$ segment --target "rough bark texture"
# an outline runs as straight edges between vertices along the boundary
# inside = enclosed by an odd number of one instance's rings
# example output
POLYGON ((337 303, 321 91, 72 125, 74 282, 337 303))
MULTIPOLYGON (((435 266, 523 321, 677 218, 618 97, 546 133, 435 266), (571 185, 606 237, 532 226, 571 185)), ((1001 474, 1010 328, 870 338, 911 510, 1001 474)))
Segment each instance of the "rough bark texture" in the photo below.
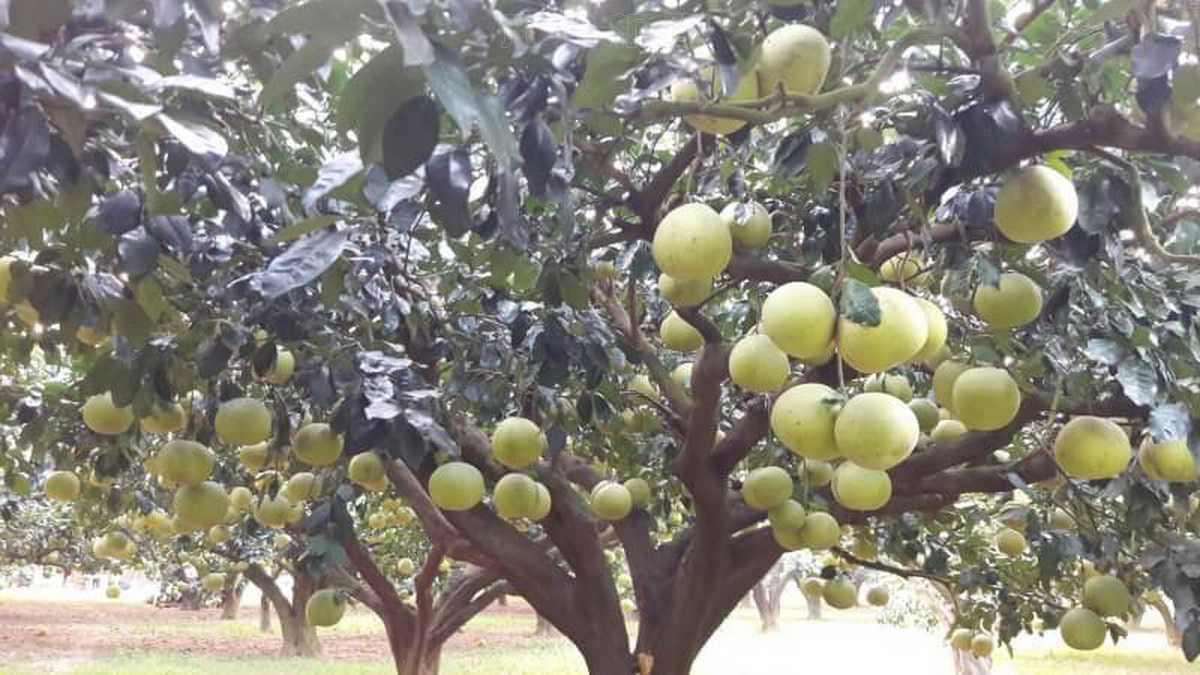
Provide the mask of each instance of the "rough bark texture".
POLYGON ((321 650, 315 629, 307 624, 305 613, 305 606, 309 598, 316 589, 313 580, 303 573, 293 574, 293 592, 290 601, 283 593, 274 579, 260 567, 252 564, 245 572, 246 578, 257 586, 274 608, 279 619, 282 639, 280 656, 301 657, 311 657, 320 655, 321 650))
POLYGON ((269 599, 266 594, 262 594, 260 599, 259 614, 259 632, 268 633, 272 631, 271 608, 271 604, 269 599))
POLYGON ((238 615, 245 585, 233 580, 228 580, 222 592, 222 609, 220 617, 223 620, 236 620, 238 615))

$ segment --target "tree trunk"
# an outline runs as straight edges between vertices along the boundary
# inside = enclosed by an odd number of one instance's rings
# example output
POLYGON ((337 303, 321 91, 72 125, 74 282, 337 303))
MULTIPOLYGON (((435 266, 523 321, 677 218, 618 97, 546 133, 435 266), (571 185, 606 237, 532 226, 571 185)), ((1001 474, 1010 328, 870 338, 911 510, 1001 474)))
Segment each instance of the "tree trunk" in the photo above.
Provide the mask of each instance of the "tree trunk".
POLYGON ((805 597, 807 612, 806 620, 818 621, 822 619, 822 598, 820 594, 803 592, 802 588, 802 595, 805 597))
POLYGON ((556 632, 552 624, 544 618, 541 614, 536 614, 536 620, 535 636, 542 637, 548 637, 556 635, 556 632))
POLYGON ((1148 603, 1158 611, 1162 619, 1168 643, 1172 647, 1180 647, 1182 640, 1182 636, 1179 628, 1175 620, 1171 609, 1163 598, 1158 598, 1148 603))
POLYGON ((315 629, 307 624, 305 613, 306 603, 314 591, 314 581, 305 574, 293 574, 293 592, 291 601, 282 593, 275 579, 269 576, 257 565, 251 565, 245 572, 246 578, 257 586, 274 607, 279 619, 283 643, 280 652, 281 656, 304 657, 318 656, 321 650, 315 629))
POLYGON ((181 591, 180 600, 180 608, 184 610, 193 611, 199 610, 201 606, 201 593, 195 588, 191 586, 187 586, 181 591))
POLYGON ((982 659, 974 656, 970 651, 955 649, 951 649, 953 655, 954 665, 956 675, 986 675, 991 672, 992 664, 991 657, 982 659))
POLYGON ((268 633, 272 631, 271 610, 271 604, 269 599, 265 593, 261 595, 259 611, 259 628, 260 632, 268 633))
POLYGON ((778 630, 779 624, 779 603, 772 603, 772 592, 767 579, 753 586, 751 596, 759 615, 762 633, 778 630))
POLYGON ((221 620, 236 620, 241 603, 244 588, 244 584, 234 582, 226 585, 222 592, 222 611, 220 616, 221 620))
POLYGON ((280 655, 284 657, 314 657, 320 655, 320 647, 315 629, 307 624, 302 610, 298 615, 292 612, 285 614, 280 614, 280 623, 283 639, 280 655))

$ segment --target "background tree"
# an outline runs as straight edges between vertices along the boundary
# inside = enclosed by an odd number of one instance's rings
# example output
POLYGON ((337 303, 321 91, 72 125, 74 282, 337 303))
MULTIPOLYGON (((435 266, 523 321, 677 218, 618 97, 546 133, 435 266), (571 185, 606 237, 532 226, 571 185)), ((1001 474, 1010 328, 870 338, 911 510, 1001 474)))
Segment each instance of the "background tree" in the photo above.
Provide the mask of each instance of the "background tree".
MULTIPOLYGON (((1019 14, 1005 3, 10 2, 0 83, 4 260, 1 347, 10 370, 40 360, 63 372, 47 385, 28 382, 5 398, 16 443, 6 445, 2 464, 17 509, 46 487, 49 469, 114 481, 103 497, 87 489, 72 508, 98 518, 141 517, 173 505, 179 490, 151 460, 168 438, 190 440, 217 451, 206 476, 252 492, 252 506, 234 514, 233 558, 268 589, 274 582, 235 551, 244 537, 262 544, 289 526, 296 595, 274 598, 285 633, 307 634, 300 607, 321 587, 377 604, 387 626, 398 670, 436 671, 437 650, 422 647, 429 635, 433 573, 447 555, 474 566, 459 572, 520 595, 579 648, 592 672, 686 673, 707 638, 782 555, 784 548, 834 546, 836 554, 898 575, 932 577, 951 589, 964 646, 985 661, 994 642, 1046 625, 1119 637, 1120 629, 1078 609, 1087 562, 1137 592, 1160 586, 1175 603, 1185 657, 1200 653, 1189 533, 1193 480, 1167 484, 1156 460, 1096 473, 1053 452, 1060 429, 1083 416, 1086 423, 1134 443, 1187 441, 1197 392, 1193 379, 1198 11, 1189 3, 1037 3, 1019 14), (929 425, 917 451, 879 469, 842 462, 838 474, 890 490, 865 501, 830 487, 810 447, 789 452, 772 432, 771 410, 784 383, 825 384, 822 406, 863 394, 934 398, 963 428, 929 425), (831 351, 785 357, 779 382, 753 382, 730 363, 734 341, 780 355, 763 299, 785 282, 810 281, 841 316, 831 351), (391 555, 362 545, 355 530, 373 492, 394 489, 416 516, 429 541, 413 611, 376 557, 391 555), (510 474, 534 477, 549 497, 550 511, 500 514, 499 498, 463 510, 439 510, 428 482, 438 466, 462 460, 493 490, 510 474), (886 322, 895 303, 946 319, 949 347, 880 362, 885 350, 854 353, 851 342, 886 322), (497 422, 520 415, 545 434, 532 463, 516 462, 489 439, 497 422), (985 371, 980 403, 941 389, 934 370, 946 362, 1005 369, 985 371), (757 480, 784 476, 805 523, 775 511, 769 528, 757 480), (335 462, 305 460, 297 431, 328 422, 340 445, 335 462), (629 570, 639 622, 630 641, 613 564, 603 554, 619 543, 629 570), (685 302, 657 265, 703 271, 716 283, 685 302), (713 251, 695 245, 670 258, 655 244, 660 231, 704 229, 713 251), (220 423, 221 407, 245 396, 266 403, 268 422, 220 423), (787 36, 821 48, 797 72, 772 45, 787 36), (106 422, 82 427, 79 412, 93 396, 105 396, 106 422), (304 500, 287 497, 288 480, 308 472, 321 482, 304 500), (845 525, 884 562, 834 545, 845 525), (265 462, 247 472, 238 447, 265 442, 265 462), (184 424, 146 422, 179 404, 184 424), (287 523, 263 516, 266 501, 287 507, 287 523), (1075 527, 1049 527, 1060 509, 1075 527)), ((909 427, 915 412, 867 415, 854 429, 909 427)), ((177 511, 170 538, 210 536, 177 511)), ((843 589, 851 571, 828 565, 823 588, 843 589)), ((829 340, 814 323, 793 338, 829 340)))

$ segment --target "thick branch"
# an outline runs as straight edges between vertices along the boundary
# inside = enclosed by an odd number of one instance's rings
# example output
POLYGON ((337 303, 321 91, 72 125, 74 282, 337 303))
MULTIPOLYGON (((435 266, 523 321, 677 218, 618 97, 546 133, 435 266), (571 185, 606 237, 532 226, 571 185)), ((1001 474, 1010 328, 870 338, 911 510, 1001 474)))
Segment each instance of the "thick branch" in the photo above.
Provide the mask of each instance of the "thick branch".
POLYGON ((442 547, 448 555, 456 559, 467 561, 486 567, 491 566, 493 561, 475 550, 467 539, 462 536, 430 499, 427 492, 406 464, 399 460, 386 463, 385 467, 389 480, 398 492, 414 510, 426 534, 434 544, 442 547))
POLYGON ((985 493, 1004 492, 1018 489, 1009 476, 1014 474, 1027 484, 1053 478, 1056 473, 1056 464, 1048 452, 1035 452, 1013 465, 977 467, 946 470, 926 477, 913 484, 895 486, 897 495, 939 494, 955 496, 968 493, 985 493))
POLYGON ((292 605, 279 587, 274 578, 267 574, 263 568, 256 563, 251 563, 244 572, 245 577, 259 588, 260 592, 267 597, 275 607, 277 613, 282 617, 290 616, 292 612, 292 605))
POLYGON ((994 100, 1011 98, 1015 90, 1012 78, 1000 63, 999 54, 991 30, 991 20, 989 0, 967 0, 964 24, 964 39, 960 44, 976 64, 980 71, 983 90, 985 99, 994 100))
POLYGON ((1109 159, 1120 165, 1126 173, 1134 206, 1130 211, 1132 220, 1130 224, 1142 248, 1163 263, 1171 264, 1192 265, 1200 264, 1200 256, 1172 254, 1160 243, 1151 226, 1142 195, 1142 183, 1140 173, 1136 166, 1132 163, 1110 156, 1109 159))
MULTIPOLYGON (((393 615, 396 609, 403 607, 403 601, 391 582, 375 563, 369 552, 363 546, 352 528, 339 528, 340 542, 352 566, 379 600, 381 605, 389 615, 393 615)), ((395 617, 402 622, 401 628, 406 631, 411 631, 414 627, 413 623, 414 617, 408 613, 398 613, 395 617)))
POLYGON ((741 419, 736 423, 731 431, 713 451, 713 464, 717 472, 723 476, 728 476, 733 469, 749 452, 756 444, 765 438, 769 429, 769 413, 766 399, 758 396, 747 407, 741 419))
POLYGON ((953 585, 949 579, 917 569, 903 568, 876 561, 861 559, 840 548, 836 547, 831 550, 841 558, 855 565, 891 574, 905 579, 914 578, 924 578, 941 584, 949 589, 953 589, 953 585))
POLYGON ((687 416, 691 403, 685 390, 676 384, 654 348, 647 340, 631 316, 614 296, 593 288, 592 299, 602 307, 609 317, 611 325, 627 344, 636 351, 642 361, 646 365, 649 375, 666 399, 674 413, 682 417, 687 416))
POLYGON ((428 630, 432 622, 433 601, 432 586, 439 572, 440 565, 445 558, 445 550, 435 543, 425 561, 414 582, 417 609, 416 616, 417 625, 421 627, 423 633, 417 637, 419 641, 428 635, 428 630))

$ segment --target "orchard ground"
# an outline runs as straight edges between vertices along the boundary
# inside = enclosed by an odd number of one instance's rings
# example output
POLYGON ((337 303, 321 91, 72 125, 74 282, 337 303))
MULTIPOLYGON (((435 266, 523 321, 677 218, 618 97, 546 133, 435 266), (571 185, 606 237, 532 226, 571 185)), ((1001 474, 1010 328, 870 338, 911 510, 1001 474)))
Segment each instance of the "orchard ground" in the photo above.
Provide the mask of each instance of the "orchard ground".
MULTIPOLYGON (((381 622, 365 609, 352 610, 341 623, 320 633, 324 655, 320 660, 281 660, 272 656, 280 646, 277 634, 258 632, 258 597, 248 590, 238 620, 219 621, 217 608, 194 611, 149 606, 143 589, 132 587, 117 601, 104 600, 102 589, 90 591, 42 587, 0 590, 0 672, 10 675, 53 673, 163 675, 210 672, 237 675, 265 672, 304 674, 393 673, 381 622)), ((694 671, 698 675, 735 675, 786 671, 802 658, 808 672, 879 672, 936 675, 953 673, 950 652, 939 633, 878 623, 879 611, 863 607, 841 612, 826 608, 823 621, 804 621, 803 599, 793 587, 784 596, 781 631, 762 635, 755 610, 738 608, 703 651, 694 671)), ((535 616, 520 599, 511 598, 507 607, 492 606, 447 643, 442 675, 557 675, 586 672, 581 659, 564 637, 534 637, 535 616)), ((1159 619, 1152 611, 1128 639, 1093 652, 1073 652, 1064 648, 1054 632, 1041 637, 1024 635, 1017 640, 1015 659, 998 652, 994 672, 1030 674, 1077 672, 1102 675, 1197 672, 1197 668, 1184 662, 1177 649, 1168 649, 1159 619)))

